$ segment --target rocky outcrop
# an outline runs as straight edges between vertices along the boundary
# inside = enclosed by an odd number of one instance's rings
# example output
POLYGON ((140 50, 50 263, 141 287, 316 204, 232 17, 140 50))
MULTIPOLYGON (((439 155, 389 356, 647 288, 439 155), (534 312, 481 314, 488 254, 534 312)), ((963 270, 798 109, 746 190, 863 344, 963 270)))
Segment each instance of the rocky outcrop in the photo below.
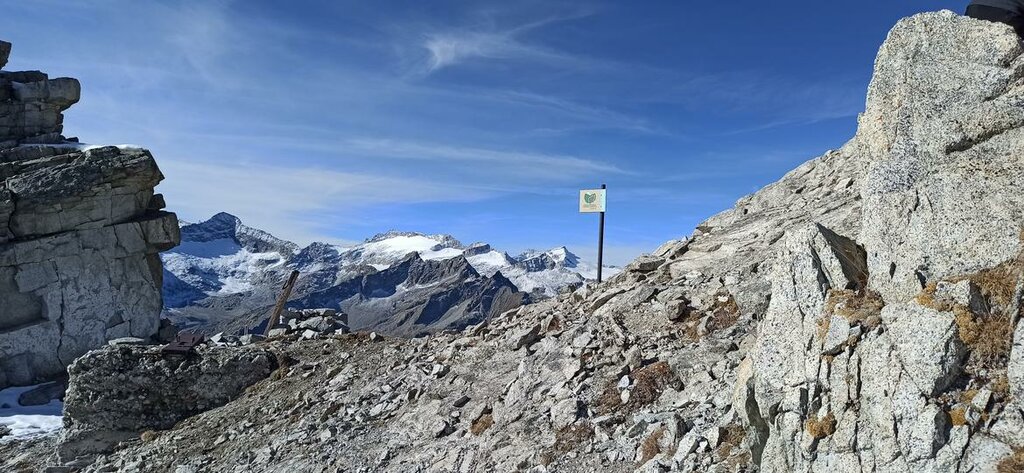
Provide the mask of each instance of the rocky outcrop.
POLYGON ((264 342, 299 362, 222 408, 196 416, 149 441, 133 444, 98 459, 87 471, 197 470, 300 471, 578 471, 795 472, 1024 471, 1024 324, 1019 323, 1024 285, 1019 184, 1024 162, 1014 158, 1024 143, 1024 121, 1018 120, 1024 88, 1024 50, 1011 28, 939 11, 901 20, 883 44, 857 135, 843 147, 811 161, 700 225, 692 237, 667 243, 606 282, 513 310, 466 330, 407 341, 345 334, 291 343, 281 337, 264 342))
MULTIPOLYGON (((0 149, 7 148, 24 143, 60 143, 65 140, 61 135, 63 127, 63 117, 62 112, 78 101, 80 97, 80 85, 77 80, 70 78, 61 78, 51 79, 44 73, 37 71, 24 71, 20 72, 0 71, 0 149)), ((11 48, 11 43, 0 42, 0 69, 6 64, 11 48)))
POLYGON ((1024 447, 1018 432, 1024 427, 1012 392, 1016 367, 1008 362, 1019 305, 1014 288, 1019 286, 1023 202, 1016 188, 1024 173, 1019 151, 1024 139, 1024 51, 1015 33, 1008 28, 943 12, 904 19, 893 29, 880 52, 857 137, 844 148, 868 168, 860 189, 864 204, 858 228, 842 228, 843 240, 823 238, 825 229, 788 233, 774 271, 771 302, 750 355, 753 371, 736 403, 748 407, 747 425, 760 427, 764 433, 752 447, 761 454, 761 471, 995 471, 1016 471, 1014 453, 1024 447))
MULTIPOLYGON (((179 239, 175 215, 161 211, 164 199, 152 190, 163 177, 149 151, 134 148, 88 147, 64 140, 61 112, 79 100, 79 87, 76 79, 48 79, 44 73, 0 71, 0 387, 35 383, 58 376, 73 359, 111 339, 125 336, 150 337, 159 329, 161 267, 157 252, 176 246, 179 239)), ((4 64, 10 47, 6 42, 0 51, 4 64)))
POLYGON ((144 431, 169 429, 178 422, 199 413, 222 405, 237 397, 245 388, 268 377, 277 366, 277 357, 266 349, 246 347, 229 350, 203 346, 198 351, 187 356, 166 356, 156 347, 118 345, 91 352, 75 361, 68 369, 72 380, 65 398, 65 428, 61 435, 58 456, 65 461, 110 450, 121 441, 138 438, 144 431))

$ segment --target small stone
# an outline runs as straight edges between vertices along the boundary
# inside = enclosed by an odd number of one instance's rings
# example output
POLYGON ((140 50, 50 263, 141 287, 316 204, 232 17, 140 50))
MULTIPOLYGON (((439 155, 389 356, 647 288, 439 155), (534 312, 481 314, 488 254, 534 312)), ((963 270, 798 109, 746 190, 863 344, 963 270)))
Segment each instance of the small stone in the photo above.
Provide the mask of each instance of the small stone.
POLYGON ((572 379, 582 368, 582 363, 580 359, 575 358, 570 359, 563 365, 562 372, 566 379, 572 379))
POLYGON ((453 407, 457 408, 461 408, 465 406, 472 399, 468 396, 464 395, 458 399, 453 403, 453 407))
POLYGON ((986 302, 978 286, 970 280, 966 280, 955 283, 941 281, 936 284, 935 299, 949 302, 967 307, 974 313, 983 313, 987 311, 986 302))
POLYGON ((23 406, 40 406, 48 404, 52 401, 62 399, 67 388, 67 381, 56 382, 46 383, 24 392, 18 398, 18 403, 23 406))
POLYGON ((336 326, 332 317, 316 316, 303 321, 299 325, 299 329, 308 329, 323 333, 326 332, 333 331, 336 326))
POLYGON ((430 375, 437 378, 442 378, 448 373, 449 369, 446 365, 438 364, 434 364, 431 371, 430 375))
POLYGON ((328 441, 335 436, 337 430, 333 427, 329 427, 322 431, 319 436, 320 442, 324 442, 328 441))
POLYGON ((268 336, 271 338, 287 335, 289 331, 287 328, 275 328, 273 329, 272 329, 268 332, 268 336))
POLYGON ((584 332, 574 337, 572 343, 573 347, 578 348, 582 348, 586 347, 590 344, 593 339, 592 334, 588 332, 584 332))
POLYGON ((971 405, 980 412, 985 412, 988 408, 988 406, 992 397, 992 392, 986 388, 978 391, 971 401, 971 405))
POLYGON ((653 271, 659 268, 665 262, 665 258, 649 255, 643 255, 632 262, 627 269, 633 272, 639 272, 644 273, 653 271))
POLYGON ((521 332, 513 337, 510 344, 513 350, 517 350, 524 347, 528 347, 540 339, 540 335, 539 335, 541 328, 540 323, 530 328, 521 332))
POLYGON ((432 428, 433 436, 436 438, 441 438, 446 436, 452 433, 453 429, 447 421, 442 419, 437 421, 432 428))
POLYGON ((107 344, 111 346, 128 345, 149 345, 150 343, 144 339, 133 337, 121 337, 108 341, 107 344))
POLYGON ((689 301, 683 299, 681 300, 674 300, 669 302, 666 307, 667 309, 667 316, 670 321, 678 321, 684 319, 689 312, 689 301))
POLYGON ((262 335, 254 334, 246 334, 238 337, 239 342, 243 345, 248 345, 257 342, 265 340, 266 339, 262 335))

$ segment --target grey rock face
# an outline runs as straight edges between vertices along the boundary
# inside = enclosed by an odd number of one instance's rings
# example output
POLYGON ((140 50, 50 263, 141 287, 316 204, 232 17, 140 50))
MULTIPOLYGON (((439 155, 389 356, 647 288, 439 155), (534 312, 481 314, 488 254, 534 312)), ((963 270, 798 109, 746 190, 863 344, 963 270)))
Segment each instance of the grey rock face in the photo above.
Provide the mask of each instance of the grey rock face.
POLYGON ((68 369, 71 380, 65 399, 65 429, 62 433, 57 454, 65 461, 108 450, 119 442, 138 437, 143 431, 168 429, 181 420, 229 402, 249 386, 267 377, 277 366, 276 358, 266 350, 249 347, 230 350, 204 347, 188 357, 165 357, 154 347, 117 346, 93 351, 77 359, 68 369))
POLYGON ((0 69, 2 69, 6 64, 8 60, 11 49, 11 43, 0 40, 0 69))
POLYGON ((857 271, 834 270, 856 252, 836 251, 836 244, 821 245, 805 232, 788 232, 786 248, 775 256, 771 302, 749 356, 751 367, 733 399, 749 431, 758 434, 752 448, 761 471, 996 471, 1014 471, 1009 456, 1024 446, 1019 402, 1007 396, 1020 381, 1019 335, 1011 334, 1020 294, 1007 306, 1001 287, 1018 287, 1023 202, 1017 190, 1024 168, 1018 151, 1024 142, 1021 74, 1024 62, 1020 40, 1006 27, 942 12, 918 15, 899 22, 882 47, 857 136, 843 148, 868 169, 859 190, 863 199, 860 225, 840 229, 841 241, 862 249, 857 271), (979 273, 1004 268, 982 278, 979 273))
POLYGON ((147 150, 110 147, 83 148, 60 137, 60 112, 78 100, 78 82, 72 79, 49 80, 39 72, 0 72, 0 112, 0 388, 44 381, 60 374, 75 358, 113 338, 132 336, 150 338, 159 328, 161 269, 158 252, 175 246, 179 240, 176 216, 161 211, 162 199, 152 191, 163 176, 147 150))
POLYGON ((860 240, 870 248, 871 284, 890 302, 906 301, 922 289, 921 280, 934 280, 989 268, 1016 256, 1021 250, 1020 230, 1024 219, 1024 196, 1015 190, 1024 177, 1019 151, 1024 132, 1024 92, 1019 79, 1024 71, 1024 50, 1017 36, 1001 25, 964 18, 949 12, 915 16, 900 22, 891 32, 879 54, 857 140, 869 169, 862 188, 865 210, 860 240))

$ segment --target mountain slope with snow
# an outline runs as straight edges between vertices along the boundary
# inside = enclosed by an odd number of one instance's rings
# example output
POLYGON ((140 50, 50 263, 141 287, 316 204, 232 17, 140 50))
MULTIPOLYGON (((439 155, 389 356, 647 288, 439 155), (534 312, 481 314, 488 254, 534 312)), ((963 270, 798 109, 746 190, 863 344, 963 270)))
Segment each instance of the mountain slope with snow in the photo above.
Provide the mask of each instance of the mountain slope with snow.
MULTIPOLYGON (((179 325, 207 330, 244 331, 253 329, 267 316, 287 275, 294 269, 301 273, 288 307, 301 308, 328 307, 346 310, 352 319, 353 328, 415 335, 477 322, 493 315, 496 310, 510 308, 526 301, 549 297, 563 289, 596 277, 596 266, 582 261, 564 246, 548 251, 528 251, 513 257, 484 243, 465 245, 451 236, 392 231, 376 235, 357 245, 342 246, 318 242, 302 247, 246 225, 230 214, 220 213, 202 223, 182 225, 182 245, 163 254, 165 314, 179 325), (416 270, 428 275, 428 279, 410 283, 409 261, 416 270), (441 268, 459 268, 454 275, 441 268)), ((618 268, 605 268, 605 274, 612 276, 618 268)))

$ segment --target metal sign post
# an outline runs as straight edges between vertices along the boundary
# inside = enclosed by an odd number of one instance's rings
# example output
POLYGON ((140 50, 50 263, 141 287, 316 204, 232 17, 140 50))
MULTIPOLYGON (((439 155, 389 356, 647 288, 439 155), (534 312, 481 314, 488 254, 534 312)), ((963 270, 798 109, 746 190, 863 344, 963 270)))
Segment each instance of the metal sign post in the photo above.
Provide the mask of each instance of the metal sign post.
POLYGON ((582 190, 580 192, 579 212, 584 213, 600 213, 599 227, 597 282, 602 282, 603 258, 604 234, 606 206, 606 184, 602 184, 600 189, 582 190))

